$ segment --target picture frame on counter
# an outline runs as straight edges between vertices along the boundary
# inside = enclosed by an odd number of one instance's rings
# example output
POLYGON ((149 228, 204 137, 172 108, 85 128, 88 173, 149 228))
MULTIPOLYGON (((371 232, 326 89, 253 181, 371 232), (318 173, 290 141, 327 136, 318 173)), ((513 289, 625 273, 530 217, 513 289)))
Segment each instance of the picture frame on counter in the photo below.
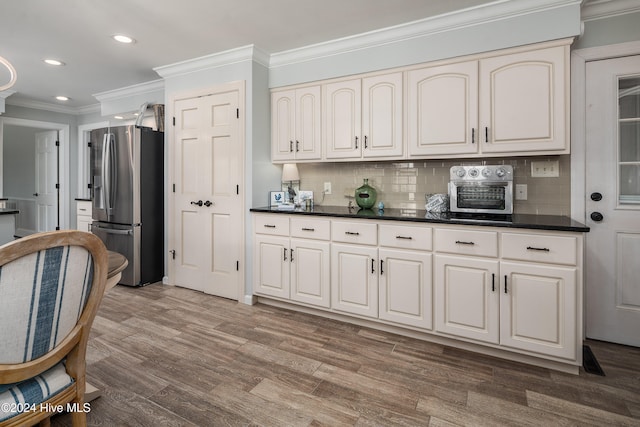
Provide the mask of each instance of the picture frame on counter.
POLYGON ((270 191, 269 194, 269 207, 276 207, 286 202, 286 198, 285 193, 284 191, 270 191))

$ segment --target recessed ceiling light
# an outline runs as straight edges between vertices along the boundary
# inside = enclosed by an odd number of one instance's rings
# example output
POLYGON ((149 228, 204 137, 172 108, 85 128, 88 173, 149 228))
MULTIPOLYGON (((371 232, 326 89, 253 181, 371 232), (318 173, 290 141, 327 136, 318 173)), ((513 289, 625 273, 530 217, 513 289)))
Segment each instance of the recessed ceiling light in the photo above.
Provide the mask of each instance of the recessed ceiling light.
POLYGON ((136 41, 134 39, 125 35, 122 35, 118 34, 112 36, 114 40, 119 41, 117 42, 128 44, 133 43, 136 41))
POLYGON ((66 96, 56 96, 55 98, 60 101, 66 101, 70 100, 70 98, 66 96))
POLYGON ((115 119, 121 120, 125 118, 124 117, 119 115, 114 116, 114 120, 115 119))
POLYGON ((43 61, 48 64, 51 65, 57 66, 61 66, 65 65, 65 63, 59 60, 53 59, 44 59, 43 61))

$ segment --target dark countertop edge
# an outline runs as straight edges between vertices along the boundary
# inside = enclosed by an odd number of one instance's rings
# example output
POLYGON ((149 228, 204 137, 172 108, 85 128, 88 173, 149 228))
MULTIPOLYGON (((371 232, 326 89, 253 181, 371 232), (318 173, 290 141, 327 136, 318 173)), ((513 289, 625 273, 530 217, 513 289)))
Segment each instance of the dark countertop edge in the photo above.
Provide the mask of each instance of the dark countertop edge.
POLYGON ((89 202, 93 200, 89 198, 88 198, 75 198, 75 201, 87 201, 89 202))
POLYGON ((426 210, 416 210, 419 214, 412 216, 377 215, 371 216, 367 216, 345 213, 298 210, 290 211, 271 209, 268 207, 260 207, 258 208, 251 208, 249 212, 264 213, 318 216, 372 220, 414 222, 444 224, 466 225, 477 226, 543 230, 552 231, 585 232, 589 232, 590 228, 568 217, 551 215, 540 215, 528 214, 514 215, 516 221, 501 221, 476 219, 446 218, 426 218, 426 210))
POLYGON ((0 208, 0 215, 18 214, 20 210, 14 209, 0 208))

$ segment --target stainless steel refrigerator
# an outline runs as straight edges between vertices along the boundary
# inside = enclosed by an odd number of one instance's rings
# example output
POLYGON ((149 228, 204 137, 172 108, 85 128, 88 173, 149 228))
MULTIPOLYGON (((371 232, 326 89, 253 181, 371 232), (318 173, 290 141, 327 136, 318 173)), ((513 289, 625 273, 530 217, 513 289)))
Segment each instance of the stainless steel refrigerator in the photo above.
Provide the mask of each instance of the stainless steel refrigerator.
POLYGON ((92 232, 101 238, 108 249, 123 254, 129 263, 122 275, 121 284, 131 286, 141 286, 162 280, 164 272, 164 198, 164 133, 147 128, 132 125, 98 129, 91 132, 90 138, 93 214, 92 232))

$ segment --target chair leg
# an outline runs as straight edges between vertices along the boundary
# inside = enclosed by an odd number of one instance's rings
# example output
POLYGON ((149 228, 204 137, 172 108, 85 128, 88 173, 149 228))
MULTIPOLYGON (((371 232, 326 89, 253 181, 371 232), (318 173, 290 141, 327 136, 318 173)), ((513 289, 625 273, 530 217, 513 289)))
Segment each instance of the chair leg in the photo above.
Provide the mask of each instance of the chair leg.
POLYGON ((86 427, 87 423, 86 417, 86 413, 82 411, 75 411, 71 413, 72 417, 72 426, 75 427, 86 427))

